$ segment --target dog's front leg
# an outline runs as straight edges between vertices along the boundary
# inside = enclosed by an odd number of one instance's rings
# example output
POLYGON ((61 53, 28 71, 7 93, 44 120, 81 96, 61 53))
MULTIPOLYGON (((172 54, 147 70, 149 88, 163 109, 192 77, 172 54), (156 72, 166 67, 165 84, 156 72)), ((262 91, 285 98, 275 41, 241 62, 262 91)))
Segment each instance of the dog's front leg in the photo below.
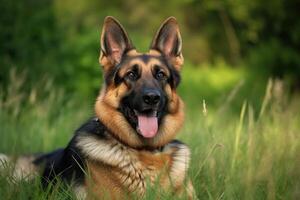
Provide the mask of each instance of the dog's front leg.
POLYGON ((165 146, 164 147, 162 151, 163 154, 168 154, 170 155, 170 159, 169 176, 171 186, 174 188, 176 193, 181 195, 185 192, 190 199, 196 199, 194 189, 192 184, 190 180, 187 176, 188 168, 189 168, 190 156, 190 150, 188 146, 181 142, 177 140, 173 140, 165 146))

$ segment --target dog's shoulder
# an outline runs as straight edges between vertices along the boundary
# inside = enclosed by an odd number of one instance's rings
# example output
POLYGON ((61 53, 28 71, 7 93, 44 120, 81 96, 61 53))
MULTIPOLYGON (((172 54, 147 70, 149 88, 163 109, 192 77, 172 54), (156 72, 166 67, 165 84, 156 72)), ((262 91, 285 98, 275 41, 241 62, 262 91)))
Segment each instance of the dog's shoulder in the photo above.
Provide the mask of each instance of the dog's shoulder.
POLYGON ((38 156, 34 163, 35 164, 43 167, 43 171, 42 175, 43 181, 43 185, 47 186, 49 182, 56 181, 57 177, 58 177, 68 182, 82 183, 84 181, 85 165, 85 156, 82 152, 82 150, 77 144, 78 142, 83 136, 87 137, 91 136, 101 139, 105 139, 105 128, 99 120, 95 118, 91 118, 79 128, 76 130, 74 135, 70 141, 66 148, 62 148, 49 153, 38 156))
MULTIPOLYGON (((106 128, 105 127, 102 123, 98 118, 91 118, 79 128, 75 131, 75 134, 73 139, 77 139, 77 137, 81 135, 88 134, 94 135, 100 138, 105 138, 105 132, 106 128)), ((72 140, 70 144, 72 145, 72 140)))

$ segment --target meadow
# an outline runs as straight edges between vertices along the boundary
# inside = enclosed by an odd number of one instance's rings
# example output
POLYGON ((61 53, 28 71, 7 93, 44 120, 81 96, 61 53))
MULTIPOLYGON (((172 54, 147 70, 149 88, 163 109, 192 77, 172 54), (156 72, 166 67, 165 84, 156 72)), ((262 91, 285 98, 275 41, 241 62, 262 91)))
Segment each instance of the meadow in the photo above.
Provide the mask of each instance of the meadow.
MULTIPOLYGON (((99 40, 104 18, 109 15, 116 17, 124 26, 137 49, 142 52, 148 51, 149 45, 160 24, 169 16, 177 17, 183 41, 183 52, 185 63, 182 73, 182 82, 177 90, 186 103, 186 122, 177 138, 188 144, 193 152, 189 173, 199 199, 221 200, 246 199, 258 200, 263 199, 300 199, 300 39, 299 0, 279 0, 269 1, 257 0, 247 1, 219 0, 148 1, 128 0, 63 0, 0 0, 0 153, 17 156, 26 153, 46 152, 66 146, 74 131, 84 122, 94 114, 93 108, 95 99, 101 86, 102 76, 98 62, 100 46, 99 40)), ((59 183, 53 190, 43 191, 37 178, 32 182, 16 181, 12 174, 12 165, 5 170, 0 173, 0 199, 72 199, 75 195, 67 188, 59 183)), ((158 199, 169 199, 180 198, 159 192, 159 185, 147 191, 145 199, 157 199, 156 195, 163 195, 158 199)))
MULTIPOLYGON (((187 64, 183 70, 183 76, 182 83, 178 90, 186 103, 186 122, 182 130, 177 137, 188 144, 192 151, 192 158, 189 173, 199 199, 256 199, 300 199, 300 140, 299 136, 300 124, 300 97, 296 94, 290 95, 285 86, 285 82, 274 79, 266 79, 254 76, 244 67, 234 68, 221 63, 216 66, 207 66, 197 67, 187 64)), ((75 91, 71 94, 56 86, 51 78, 45 77, 35 83, 29 89, 26 84, 31 75, 11 69, 9 75, 9 84, 0 90, 0 152, 12 155, 50 151, 56 148, 66 146, 74 131, 86 120, 93 115, 93 104, 97 94, 92 98, 85 98, 75 91)), ((32 182, 16 181, 11 174, 12 170, 8 169, 0 174, 0 199, 71 199, 75 196, 66 188, 59 185, 52 190, 42 191, 38 177, 32 182)), ((147 193, 144 199, 153 199, 160 187, 153 187, 147 193)), ((175 199, 180 197, 173 197, 167 194, 162 194, 161 199, 175 199)), ((101 86, 99 77, 99 87, 101 86)))

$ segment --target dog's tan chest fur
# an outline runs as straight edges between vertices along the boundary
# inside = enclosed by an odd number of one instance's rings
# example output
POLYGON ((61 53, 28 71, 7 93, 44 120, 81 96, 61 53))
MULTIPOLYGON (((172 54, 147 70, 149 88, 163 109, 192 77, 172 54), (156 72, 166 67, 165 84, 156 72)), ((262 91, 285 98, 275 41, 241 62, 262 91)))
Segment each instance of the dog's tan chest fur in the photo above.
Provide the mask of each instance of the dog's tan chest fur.
POLYGON ((138 195, 143 195, 146 189, 147 179, 151 182, 154 182, 161 173, 163 177, 164 167, 168 168, 168 162, 165 162, 162 158, 158 158, 158 163, 143 163, 143 161, 134 159, 128 162, 124 160, 123 163, 115 167, 106 165, 102 163, 95 161, 89 160, 87 165, 91 176, 90 179, 91 183, 89 184, 93 185, 93 190, 92 192, 98 196, 102 197, 109 194, 109 198, 114 198, 119 199, 125 195, 134 192, 138 195))
POLYGON ((172 143, 165 146, 162 151, 139 151, 123 145, 114 139, 105 140, 89 137, 83 137, 78 141, 77 145, 83 149, 83 153, 87 156, 87 165, 90 177, 87 180, 87 184, 92 193, 99 197, 104 197, 108 194, 108 198, 114 198, 118 199, 123 196, 133 192, 138 195, 144 195, 148 183, 152 184, 158 181, 163 189, 168 189, 172 186, 177 191, 183 184, 188 166, 190 154, 189 150, 184 144, 172 143))

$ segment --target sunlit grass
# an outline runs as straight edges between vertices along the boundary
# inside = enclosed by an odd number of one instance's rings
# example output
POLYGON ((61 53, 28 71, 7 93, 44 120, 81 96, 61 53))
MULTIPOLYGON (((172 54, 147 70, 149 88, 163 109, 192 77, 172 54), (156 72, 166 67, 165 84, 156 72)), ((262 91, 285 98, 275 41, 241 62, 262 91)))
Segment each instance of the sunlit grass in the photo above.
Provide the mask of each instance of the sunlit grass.
POLYGON ((17 74, 13 69, 10 74, 10 83, 8 87, 0 90, 0 131, 1 135, 0 144, 0 152, 11 153, 48 151, 60 146, 64 146, 71 136, 74 130, 78 128, 78 124, 87 119, 87 117, 92 115, 93 101, 83 103, 75 95, 66 95, 62 89, 54 88, 51 79, 47 78, 43 79, 30 89, 25 88, 27 78, 25 74, 17 74))
MULTIPOLYGON (((189 145, 192 150, 192 159, 189 173, 191 177, 199 199, 296 199, 300 198, 299 190, 300 186, 300 138, 299 134, 300 126, 300 97, 290 97, 285 90, 283 83, 279 81, 269 81, 269 84, 261 87, 266 91, 264 96, 257 96, 258 100, 254 102, 247 95, 243 96, 250 87, 247 82, 239 83, 245 71, 224 67, 209 69, 185 68, 183 72, 183 83, 180 89, 187 106, 187 119, 179 138, 189 145)), ((0 152, 14 154, 50 151, 55 148, 65 146, 72 136, 74 130, 89 117, 93 115, 93 99, 87 102, 77 95, 66 94, 61 90, 54 87, 49 78, 46 78, 30 89, 24 88, 27 76, 11 71, 11 84, 1 91, 0 110, 0 152)), ((0 196, 6 199, 69 199, 73 197, 69 191, 61 188, 56 188, 52 191, 43 191, 37 179, 32 183, 11 181, 10 173, 0 173, 0 196)), ((158 188, 149 188, 146 199, 153 199, 158 188)), ((162 198, 172 199, 172 197, 162 194, 162 198)))
POLYGON ((270 81, 267 89, 266 96, 261 108, 260 114, 256 115, 250 102, 244 101, 241 107, 240 114, 235 116, 218 115, 218 113, 210 113, 209 108, 206 115, 213 115, 211 116, 206 116, 199 112, 197 118, 195 114, 193 119, 188 120, 184 130, 180 137, 188 143, 193 150, 192 166, 190 171, 199 199, 295 199, 299 198, 300 174, 298 167, 300 164, 300 142, 299 138, 300 120, 300 104, 298 98, 295 97, 288 100, 285 93, 278 94, 284 88, 278 89, 278 82, 270 81))

